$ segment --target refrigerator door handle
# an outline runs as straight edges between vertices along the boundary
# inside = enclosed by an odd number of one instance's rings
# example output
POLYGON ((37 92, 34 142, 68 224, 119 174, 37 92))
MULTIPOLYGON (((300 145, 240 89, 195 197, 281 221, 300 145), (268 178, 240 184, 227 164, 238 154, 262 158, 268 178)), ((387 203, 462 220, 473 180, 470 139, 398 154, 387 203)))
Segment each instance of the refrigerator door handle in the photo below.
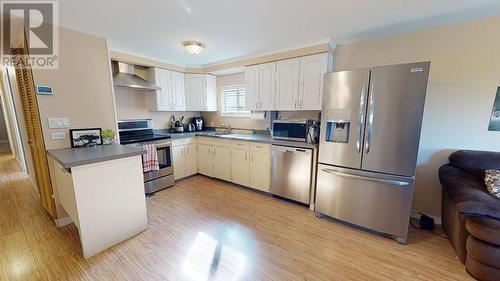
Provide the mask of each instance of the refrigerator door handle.
POLYGON ((354 174, 339 172, 335 170, 331 169, 323 168, 322 171, 328 173, 333 174, 337 176, 348 178, 364 180, 382 184, 386 184, 398 186, 409 186, 409 182, 400 181, 394 180, 390 180, 377 178, 362 176, 354 174))
POLYGON ((368 113, 367 136, 367 140, 365 146, 365 152, 369 154, 372 136, 373 124, 375 101, 374 85, 372 82, 370 86, 369 103, 368 105, 369 109, 368 113))
POLYGON ((361 93, 360 101, 359 120, 358 134, 358 138, 356 142, 356 146, 358 153, 361 153, 361 146, 363 129, 365 121, 365 112, 366 86, 363 86, 361 93))

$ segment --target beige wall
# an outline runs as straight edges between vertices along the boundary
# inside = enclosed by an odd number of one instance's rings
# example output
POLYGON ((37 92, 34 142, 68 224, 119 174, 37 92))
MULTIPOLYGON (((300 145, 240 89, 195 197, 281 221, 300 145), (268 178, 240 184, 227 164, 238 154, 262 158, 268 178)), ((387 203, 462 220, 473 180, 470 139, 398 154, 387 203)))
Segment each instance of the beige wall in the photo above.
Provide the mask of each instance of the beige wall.
POLYGON ((441 188, 438 177, 438 168, 445 163, 450 152, 459 149, 468 149, 500 151, 500 132, 489 132, 487 129, 496 90, 500 83, 500 16, 473 22, 412 33, 356 44, 337 46, 334 53, 334 65, 336 70, 359 68, 375 65, 383 65, 421 61, 431 61, 431 69, 425 109, 418 161, 416 191, 414 199, 414 208, 435 217, 441 217, 441 188))
POLYGON ((177 119, 184 115, 185 121, 189 122, 189 119, 195 116, 200 116, 199 112, 150 112, 148 108, 148 97, 154 94, 149 92, 120 89, 116 89, 115 94, 117 114, 119 120, 124 119, 147 119, 149 118, 153 120, 154 127, 158 129, 165 129, 169 127, 169 122, 171 115, 174 115, 177 119))
POLYGON ((229 125, 233 128, 244 129, 251 129, 266 130, 269 118, 269 114, 268 112, 265 118, 260 120, 243 117, 225 117, 221 116, 221 90, 223 86, 245 84, 244 73, 238 73, 234 74, 220 76, 217 76, 217 80, 218 104, 218 112, 203 112, 202 114, 208 126, 212 126, 217 127, 223 124, 229 125))
POLYGON ((38 99, 45 141, 47 149, 65 148, 70 146, 68 129, 48 129, 48 117, 69 117, 71 128, 84 128, 97 127, 116 130, 116 125, 110 66, 107 45, 105 39, 59 27, 59 68, 55 70, 32 70, 36 84, 54 86, 54 96, 46 96, 38 95, 38 99), (66 133, 66 140, 52 140, 50 133, 59 131, 66 133))

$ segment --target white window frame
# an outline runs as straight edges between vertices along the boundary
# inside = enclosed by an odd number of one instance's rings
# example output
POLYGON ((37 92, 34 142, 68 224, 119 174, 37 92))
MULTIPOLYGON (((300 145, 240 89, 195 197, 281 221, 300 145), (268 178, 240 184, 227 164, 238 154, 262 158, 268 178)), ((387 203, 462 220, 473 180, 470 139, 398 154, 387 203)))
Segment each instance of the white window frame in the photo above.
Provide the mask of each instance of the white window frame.
POLYGON ((251 114, 251 112, 250 111, 230 112, 226 112, 225 105, 225 88, 234 87, 243 87, 245 90, 245 96, 246 94, 246 89, 245 84, 237 84, 233 85, 225 85, 220 88, 221 106, 221 116, 226 117, 233 117, 250 118, 251 114))

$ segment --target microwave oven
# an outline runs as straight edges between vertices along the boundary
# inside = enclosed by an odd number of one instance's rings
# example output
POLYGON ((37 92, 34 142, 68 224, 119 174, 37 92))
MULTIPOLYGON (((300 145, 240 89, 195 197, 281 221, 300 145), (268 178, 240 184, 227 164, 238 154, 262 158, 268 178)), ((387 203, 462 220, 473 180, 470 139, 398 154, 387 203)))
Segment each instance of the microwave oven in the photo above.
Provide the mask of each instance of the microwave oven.
POLYGON ((317 121, 301 119, 301 120, 273 120, 272 137, 273 139, 282 140, 296 141, 317 143, 318 131, 318 126, 317 121))

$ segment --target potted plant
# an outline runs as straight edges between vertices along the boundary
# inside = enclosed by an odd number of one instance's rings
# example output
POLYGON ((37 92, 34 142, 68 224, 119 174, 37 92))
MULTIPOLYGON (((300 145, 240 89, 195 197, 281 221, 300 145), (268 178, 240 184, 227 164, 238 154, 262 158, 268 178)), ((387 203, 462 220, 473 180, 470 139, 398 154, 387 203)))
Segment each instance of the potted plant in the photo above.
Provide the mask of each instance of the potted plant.
POLYGON ((116 133, 115 131, 110 129, 107 129, 102 131, 101 135, 103 142, 103 144, 107 145, 111 144, 115 141, 116 133))

